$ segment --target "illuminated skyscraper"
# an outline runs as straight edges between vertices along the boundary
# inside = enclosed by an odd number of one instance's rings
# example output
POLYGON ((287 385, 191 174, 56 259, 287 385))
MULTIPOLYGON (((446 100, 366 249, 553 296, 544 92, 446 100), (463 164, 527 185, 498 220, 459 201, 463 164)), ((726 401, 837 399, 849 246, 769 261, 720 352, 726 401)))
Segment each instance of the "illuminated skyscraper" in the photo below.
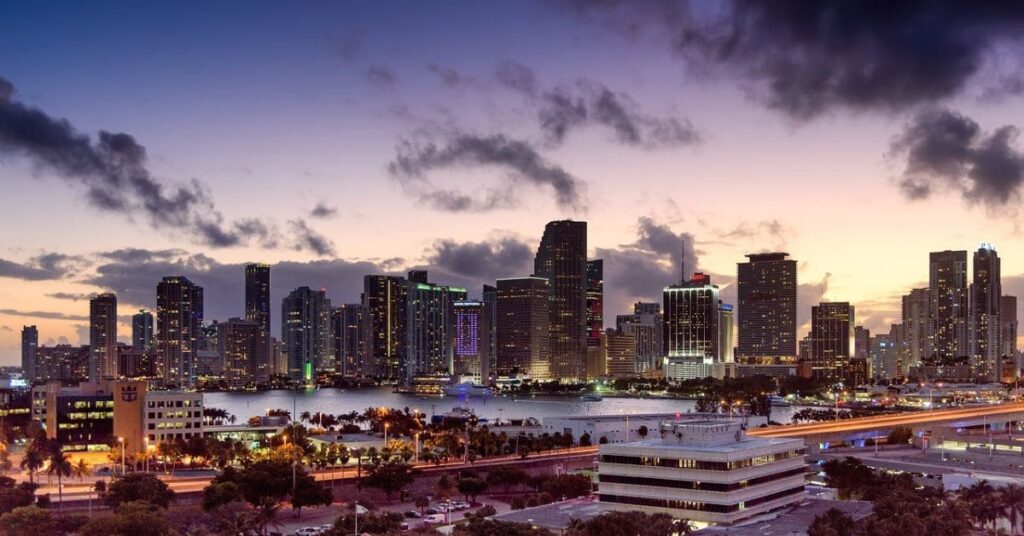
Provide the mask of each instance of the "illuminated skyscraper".
POLYGON ((336 362, 335 370, 348 378, 364 375, 372 375, 367 349, 369 341, 369 321, 366 307, 361 304, 345 304, 332 309, 332 332, 334 351, 336 362))
POLYGON ((824 302, 812 307, 811 316, 812 323, 810 336, 811 346, 811 364, 814 377, 835 380, 843 380, 848 371, 854 345, 854 307, 847 302, 824 302))
POLYGON ((968 316, 967 262, 966 251, 944 251, 930 253, 929 285, 929 312, 931 348, 931 357, 946 359, 964 357, 969 354, 967 321, 968 316))
POLYGON ((156 345, 159 367, 165 383, 169 386, 186 387, 192 386, 194 381, 199 334, 203 323, 203 288, 182 276, 163 277, 157 286, 156 345))
POLYGON ((991 244, 981 244, 973 256, 973 276, 970 288, 970 317, 968 331, 972 369, 979 380, 999 381, 1001 346, 1000 339, 1002 328, 1000 320, 1001 306, 1001 269, 999 256, 991 244))
POLYGON ((266 264, 250 264, 245 267, 245 319, 257 321, 266 337, 270 337, 271 327, 270 294, 271 290, 270 266, 266 264))
POLYGON ((497 369, 496 360, 496 341, 497 331, 496 326, 497 290, 495 286, 484 284, 482 290, 482 300, 484 304, 483 314, 486 321, 489 325, 489 347, 488 351, 489 359, 489 364, 487 368, 489 377, 493 378, 497 369))
POLYGON ((288 362, 288 374, 291 379, 307 382, 316 381, 317 373, 334 367, 333 352, 331 336, 330 303, 324 290, 314 290, 304 286, 295 289, 282 300, 282 351, 286 354, 288 362))
POLYGON ((664 323, 661 311, 661 304, 655 303, 636 302, 633 314, 616 316, 616 325, 619 332, 633 336, 636 346, 635 354, 637 361, 635 369, 638 374, 648 374, 660 369, 664 355, 664 323))
POLYGON ((550 295, 548 279, 539 277, 523 277, 519 278, 500 279, 497 282, 497 305, 496 309, 497 339, 497 375, 527 374, 534 378, 545 379, 550 377, 550 330, 549 319, 550 295))
POLYGON ((902 296, 902 335, 901 339, 902 345, 897 345, 897 365, 898 375, 904 375, 908 373, 910 368, 921 364, 923 359, 930 358, 932 351, 929 288, 913 289, 909 294, 902 296))
POLYGON ((372 362, 372 374, 386 379, 396 379, 400 377, 401 368, 407 362, 408 344, 407 328, 408 324, 407 309, 408 283, 404 278, 384 275, 369 275, 364 277, 363 303, 368 315, 370 340, 367 348, 372 362))
POLYGON ((550 338, 551 374, 560 379, 573 379, 584 378, 586 371, 587 318, 587 222, 561 220, 548 223, 535 258, 534 276, 549 280, 550 308, 550 338))
POLYGON ((467 375, 479 377, 484 381, 490 376, 490 344, 491 336, 489 319, 485 313, 487 306, 483 301, 456 301, 454 305, 455 329, 455 352, 454 373, 460 375, 467 375))
POLYGON ((738 264, 737 279, 738 315, 738 336, 737 359, 742 362, 754 362, 771 363, 794 360, 797 354, 796 328, 797 310, 797 261, 788 258, 788 253, 747 254, 748 262, 738 264))
POLYGON ((1018 321, 1017 310, 1017 298, 1013 296, 1002 296, 1000 310, 1000 323, 1002 327, 1002 332, 1000 337, 1001 347, 1001 355, 1011 357, 1015 356, 1017 349, 1018 321))
POLYGON ((631 378, 637 375, 636 366, 637 362, 636 351, 636 343, 634 335, 619 332, 610 328, 606 334, 605 345, 605 374, 614 378, 631 378))
POLYGON ((401 378, 410 383, 415 375, 444 374, 451 374, 453 369, 455 332, 453 303, 467 299, 466 289, 429 283, 426 271, 410 271, 406 310, 408 315, 407 333, 408 339, 407 361, 401 363, 401 378))
POLYGON ((132 348, 138 352, 145 352, 150 350, 153 346, 154 328, 154 319, 153 314, 146 310, 141 310, 132 316, 132 348))
POLYGON ((586 296, 587 308, 587 347, 599 347, 601 335, 604 329, 603 322, 603 259, 587 261, 587 292, 586 296))
POLYGON ((265 384, 269 381, 270 373, 269 342, 266 337, 264 327, 256 320, 233 318, 225 322, 217 324, 218 342, 218 349, 223 359, 223 376, 228 385, 235 388, 265 384))
POLYGON ((22 345, 21 352, 21 365, 24 378, 30 385, 36 378, 36 369, 38 342, 38 328, 33 324, 32 326, 23 326, 21 334, 21 341, 22 345))
POLYGON ((117 300, 115 294, 105 293, 90 299, 90 346, 91 356, 89 366, 89 380, 96 381, 105 378, 116 378, 118 371, 117 327, 117 300))
POLYGON ((666 377, 678 380, 704 377, 720 374, 713 365, 732 362, 731 348, 732 314, 731 308, 724 307, 719 298, 719 288, 711 283, 711 276, 697 272, 690 280, 682 284, 669 286, 663 289, 664 346, 667 362, 666 377))

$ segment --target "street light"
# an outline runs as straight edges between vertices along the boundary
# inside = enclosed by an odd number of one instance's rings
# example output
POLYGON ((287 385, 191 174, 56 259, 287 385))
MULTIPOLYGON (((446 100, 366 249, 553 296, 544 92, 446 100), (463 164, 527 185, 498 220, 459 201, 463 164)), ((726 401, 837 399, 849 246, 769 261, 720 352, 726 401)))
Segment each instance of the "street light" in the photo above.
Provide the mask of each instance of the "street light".
POLYGON ((384 423, 384 446, 385 450, 387 448, 388 438, 388 431, 389 425, 388 423, 384 423))
POLYGON ((122 476, 126 475, 125 458, 125 441, 124 437, 118 437, 118 441, 119 441, 121 445, 122 455, 122 476))
POLYGON ((414 463, 418 463, 419 457, 419 441, 420 433, 418 430, 414 435, 414 463))

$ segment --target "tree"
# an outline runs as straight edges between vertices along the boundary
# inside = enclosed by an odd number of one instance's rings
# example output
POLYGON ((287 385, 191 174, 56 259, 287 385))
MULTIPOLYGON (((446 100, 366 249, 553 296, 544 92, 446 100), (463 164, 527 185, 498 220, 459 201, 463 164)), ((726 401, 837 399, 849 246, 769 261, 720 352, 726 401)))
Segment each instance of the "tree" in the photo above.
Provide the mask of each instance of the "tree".
POLYGON ((61 534, 50 511, 31 505, 17 508, 0 516, 0 527, 4 534, 27 536, 56 536, 61 534))
POLYGON ((894 427, 888 434, 886 438, 886 444, 891 445, 905 445, 912 439, 913 433, 911 429, 907 427, 894 427))
POLYGON ((1018 521, 1024 516, 1024 486, 1016 484, 1008 484, 999 489, 998 495, 998 500, 1003 511, 1010 522, 1011 528, 1011 532, 1017 534, 1018 521))
POLYGON ((410 484, 414 479, 411 473, 411 468, 408 464, 392 461, 370 467, 369 474, 363 483, 368 486, 383 490, 390 500, 393 493, 400 491, 406 486, 410 484))
MULTIPOLYGON (((373 513, 358 515, 358 524, 360 533, 379 534, 387 534, 399 530, 403 521, 403 515, 391 512, 373 513)), ((355 533, 356 514, 345 514, 337 518, 330 532, 326 533, 330 536, 347 536, 355 533)))
POLYGON ((67 455, 63 452, 58 442, 50 443, 49 466, 46 472, 50 475, 56 475, 58 480, 58 488, 59 502, 62 506, 63 501, 62 494, 63 488, 62 483, 63 477, 70 477, 74 471, 67 455))
POLYGON ((645 439, 649 432, 649 428, 645 425, 641 425, 637 430, 637 434, 639 435, 641 439, 645 439))
POLYGON ((484 480, 479 478, 472 477, 468 478, 463 478, 459 479, 457 487, 459 492, 464 494, 468 502, 475 502, 477 495, 484 492, 488 487, 488 483, 484 480))
POLYGON ((237 501, 243 501, 241 490, 235 482, 224 482, 222 483, 212 483, 204 489, 203 493, 202 508, 207 511, 212 510, 226 504, 237 501))
POLYGON ((421 514, 423 514, 425 509, 431 504, 426 495, 420 495, 415 498, 414 505, 419 509, 421 514))
POLYGON ((80 458, 79 460, 72 468, 73 473, 75 477, 82 481, 93 474, 92 466, 85 461, 84 458, 80 458))
POLYGON ((552 536, 553 532, 525 523, 517 523, 498 521, 475 516, 467 518, 469 523, 457 525, 452 533, 456 536, 477 536, 481 535, 494 536, 552 536))
POLYGON ((435 494, 440 498, 445 499, 449 498, 452 494, 454 487, 450 477, 446 474, 442 474, 438 479, 435 485, 435 494))
POLYGON ((25 450, 23 458, 21 462, 21 468, 28 470, 30 483, 34 483, 34 476, 37 471, 42 468, 45 462, 45 457, 38 439, 28 445, 25 450))
POLYGON ((671 516, 663 513, 647 514, 640 512, 610 512, 597 516, 585 521, 579 520, 572 520, 566 532, 567 536, 614 536, 628 534, 632 536, 670 536, 674 534, 689 534, 689 523, 683 522, 677 525, 671 516))
POLYGON ((117 508, 121 504, 141 501, 158 507, 165 508, 174 500, 175 493, 162 481, 150 474, 144 473, 140 474, 130 474, 115 480, 109 487, 104 497, 104 503, 113 508, 117 508))
POLYGON ((526 472, 518 468, 505 465, 500 465, 491 470, 487 476, 487 482, 492 486, 499 486, 503 488, 505 493, 509 493, 512 487, 521 485, 526 482, 527 476, 526 472))
POLYGON ((300 517, 302 508, 308 506, 329 506, 333 501, 333 497, 330 489, 324 488, 311 477, 297 481, 295 489, 291 497, 292 508, 296 510, 296 516, 300 517))
POLYGON ((852 536, 855 524, 852 518, 836 508, 831 508, 823 514, 815 518, 808 530, 808 536, 852 536))
POLYGON ((583 475, 564 474, 551 478, 544 479, 540 485, 540 489, 544 492, 548 493, 555 499, 565 499, 578 497, 586 495, 590 493, 593 487, 593 483, 589 477, 583 475))
POLYGON ((0 477, 0 513, 5 513, 10 512, 16 508, 32 505, 35 500, 34 494, 37 487, 35 484, 26 482, 18 484, 13 478, 7 477, 0 477))
POLYGON ((133 536, 143 534, 150 536, 171 536, 176 532, 164 516, 150 504, 145 502, 126 502, 118 506, 114 514, 103 514, 93 518, 79 532, 80 536, 133 536))
POLYGON ((592 442, 591 435, 587 432, 586 432, 580 436, 579 441, 579 445, 582 447, 587 447, 591 446, 592 442))

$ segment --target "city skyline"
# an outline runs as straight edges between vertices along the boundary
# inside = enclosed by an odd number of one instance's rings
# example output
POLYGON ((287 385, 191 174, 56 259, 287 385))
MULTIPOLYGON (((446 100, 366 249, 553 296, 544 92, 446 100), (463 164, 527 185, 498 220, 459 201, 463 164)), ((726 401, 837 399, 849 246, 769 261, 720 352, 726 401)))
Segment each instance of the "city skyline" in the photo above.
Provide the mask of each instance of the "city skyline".
MULTIPOLYGON (((604 326, 640 301, 658 301, 663 287, 678 281, 679 242, 688 239, 687 270, 710 273, 727 303, 735 304, 736 265, 748 253, 784 251, 799 262, 798 339, 808 332, 811 307, 824 299, 852 303, 859 322, 878 334, 899 320, 901 296, 928 285, 927 255, 942 250, 974 251, 980 242, 994 243, 1002 262, 1002 294, 1024 295, 1024 260, 1016 217, 1021 159, 1007 117, 1021 117, 1021 101, 1010 92, 999 95, 1001 44, 1016 43, 980 12, 959 19, 968 28, 992 29, 987 40, 969 46, 973 68, 935 83, 944 90, 895 95, 884 87, 862 101, 808 89, 806 107, 784 102, 734 65, 703 76, 655 37, 662 28, 644 18, 642 37, 627 40, 604 19, 615 13, 526 4, 415 6, 387 14, 368 5, 246 9, 228 3, 203 7, 204 16, 184 19, 162 6, 124 6, 103 3, 84 8, 37 5, 0 7, 0 20, 20 21, 0 37, 0 168, 7 198, 0 237, 0 364, 19 363, 21 326, 38 326, 40 346, 53 342, 88 343, 89 295, 111 292, 118 296, 118 339, 130 343, 132 312, 157 309, 153 287, 164 276, 183 275, 205 289, 208 320, 245 316, 242 266, 253 261, 273 265, 272 318, 283 296, 297 287, 325 288, 332 303, 358 303, 364 275, 427 269, 437 283, 468 288, 476 300, 481 284, 529 274, 545 223, 570 217, 588 222, 588 259, 604 259, 604 326), (110 198, 128 208, 114 211, 99 203, 95 171, 76 171, 32 152, 8 126, 27 117, 50 125, 65 119, 91 150, 145 148, 146 160, 133 160, 171 201, 175 192, 203 193, 180 217, 146 208, 143 197, 110 198), (953 161, 961 176, 942 175, 919 150, 920 134, 941 120, 967 125, 970 159, 953 161), (970 177, 986 147, 1006 149, 1009 176, 998 190, 970 177), (546 95, 565 95, 588 111, 585 119, 555 128, 533 120, 549 111, 546 95), (539 174, 481 158, 480 145, 531 155, 539 174), (608 98, 625 106, 635 131, 601 117, 608 98), (427 146, 450 156, 453 166, 431 159, 427 146), (479 176, 484 186, 481 194, 458 181, 479 176), (273 20, 272 41, 258 28, 273 20), (521 47, 521 32, 530 28, 531 45, 521 47), (939 177, 929 184, 907 169, 939 177), (101 138, 100 131, 131 135, 101 138), (173 32, 156 31, 167 20, 173 32)), ((836 63, 856 60, 836 53, 836 63)))

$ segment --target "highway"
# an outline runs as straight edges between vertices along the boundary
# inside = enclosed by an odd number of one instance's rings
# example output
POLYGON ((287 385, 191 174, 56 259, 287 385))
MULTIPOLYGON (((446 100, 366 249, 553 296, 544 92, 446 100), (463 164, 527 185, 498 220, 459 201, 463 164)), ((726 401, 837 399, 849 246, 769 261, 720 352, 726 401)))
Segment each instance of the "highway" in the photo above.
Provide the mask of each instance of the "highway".
POLYGON ((948 421, 963 418, 979 418, 985 416, 997 416, 1016 413, 1024 413, 1024 403, 1018 402, 999 405, 911 412, 872 417, 865 417, 796 425, 790 425, 756 429, 748 431, 748 435, 757 437, 772 438, 802 437, 810 435, 861 431, 899 426, 910 426, 922 424, 948 421))

